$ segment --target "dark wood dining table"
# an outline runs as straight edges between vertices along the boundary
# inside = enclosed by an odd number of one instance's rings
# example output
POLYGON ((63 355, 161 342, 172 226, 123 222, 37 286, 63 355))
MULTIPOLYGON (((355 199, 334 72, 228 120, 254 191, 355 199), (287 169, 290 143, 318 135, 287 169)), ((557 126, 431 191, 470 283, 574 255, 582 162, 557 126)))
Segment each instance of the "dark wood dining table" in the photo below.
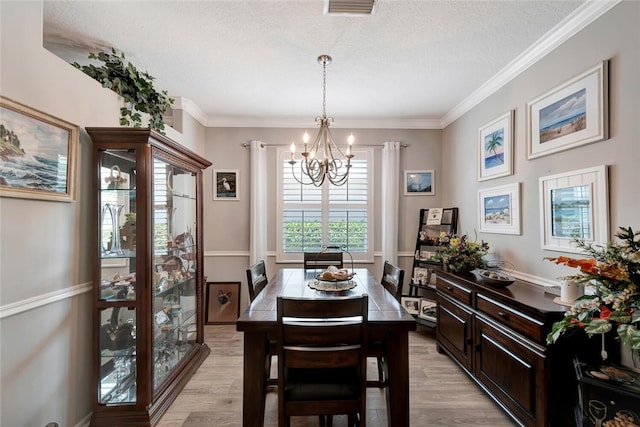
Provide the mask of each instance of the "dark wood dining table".
POLYGON ((267 341, 275 337, 277 317, 276 307, 278 295, 305 298, 333 298, 341 296, 367 294, 369 298, 368 331, 370 339, 385 338, 389 379, 386 391, 387 401, 388 425, 394 427, 409 427, 409 373, 408 332, 416 329, 416 321, 367 269, 355 269, 355 275, 352 280, 357 284, 353 289, 338 292, 313 290, 308 284, 319 272, 300 268, 283 268, 278 271, 266 287, 240 316, 236 323, 236 329, 244 333, 243 421, 243 427, 262 427, 264 420, 266 388, 265 379, 265 360, 267 360, 267 341))

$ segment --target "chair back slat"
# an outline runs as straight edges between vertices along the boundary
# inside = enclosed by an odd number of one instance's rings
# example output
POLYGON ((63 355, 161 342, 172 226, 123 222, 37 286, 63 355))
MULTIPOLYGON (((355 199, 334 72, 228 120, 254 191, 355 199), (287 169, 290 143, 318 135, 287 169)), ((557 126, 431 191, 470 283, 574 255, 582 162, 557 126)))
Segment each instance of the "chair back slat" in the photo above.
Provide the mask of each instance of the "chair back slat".
POLYGON ((343 256, 342 252, 304 252, 304 269, 307 270, 311 269, 326 270, 330 266, 334 266, 340 269, 343 268, 343 256))
POLYGON ((382 278, 381 283, 385 289, 391 293, 399 301, 401 301, 404 278, 404 270, 394 265, 387 261, 385 261, 384 265, 382 278))
POLYGON ((247 277, 250 301, 253 301, 258 294, 268 285, 268 280, 266 272, 266 268, 264 260, 261 260, 247 269, 246 272, 247 277))

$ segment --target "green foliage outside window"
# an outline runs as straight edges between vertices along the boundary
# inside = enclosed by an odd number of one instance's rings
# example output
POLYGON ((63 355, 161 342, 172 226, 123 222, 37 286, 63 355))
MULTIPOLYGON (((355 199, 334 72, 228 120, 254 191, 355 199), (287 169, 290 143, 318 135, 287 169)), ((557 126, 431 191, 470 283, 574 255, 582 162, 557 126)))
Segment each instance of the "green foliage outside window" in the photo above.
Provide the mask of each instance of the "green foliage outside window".
POLYGON ((328 223, 328 230, 329 242, 323 242, 322 233, 322 224, 320 221, 312 222, 289 221, 285 223, 284 236, 284 244, 285 252, 294 253, 308 251, 319 251, 323 244, 339 245, 341 246, 346 245, 349 252, 362 252, 366 251, 366 222, 348 222, 345 220, 333 221, 328 223))

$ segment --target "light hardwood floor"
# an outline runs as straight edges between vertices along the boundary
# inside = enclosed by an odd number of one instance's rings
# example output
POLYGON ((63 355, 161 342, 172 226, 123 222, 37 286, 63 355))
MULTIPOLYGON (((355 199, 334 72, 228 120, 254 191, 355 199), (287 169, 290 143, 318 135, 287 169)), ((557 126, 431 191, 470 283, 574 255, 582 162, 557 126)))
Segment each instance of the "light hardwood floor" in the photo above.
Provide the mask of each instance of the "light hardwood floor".
MULTIPOLYGON (((478 427, 482 426, 509 427, 515 425, 462 371, 448 356, 436 353, 434 332, 418 325, 418 330, 409 334, 410 369, 411 427, 440 426, 478 427)), ((185 388, 160 421, 158 427, 242 427, 242 390, 243 334, 235 331, 235 325, 205 325, 205 341, 211 349, 211 353, 191 379, 185 388)), ((367 427, 387 427, 384 390, 370 388, 367 392, 367 427)), ((264 427, 277 427, 277 392, 275 388, 268 392, 264 427)), ((319 425, 317 417, 292 418, 292 427, 315 427, 319 425)), ((367 372, 373 379, 377 374, 375 359, 371 359, 367 372)), ((334 417, 334 426, 346 426, 346 417, 334 417)))

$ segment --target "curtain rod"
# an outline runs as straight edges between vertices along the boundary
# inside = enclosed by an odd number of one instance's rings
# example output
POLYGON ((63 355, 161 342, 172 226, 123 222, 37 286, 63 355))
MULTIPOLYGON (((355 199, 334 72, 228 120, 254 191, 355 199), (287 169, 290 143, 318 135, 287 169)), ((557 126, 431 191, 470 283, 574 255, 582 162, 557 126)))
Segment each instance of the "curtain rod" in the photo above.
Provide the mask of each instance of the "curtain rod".
MULTIPOLYGON (((359 147, 357 146, 366 147, 382 147, 385 145, 383 144, 355 144, 354 147, 359 147)), ((269 144, 261 143, 261 147, 270 147, 287 146, 287 144, 269 144)), ((242 147, 250 147, 250 143, 244 143, 243 142, 242 147)), ((408 148, 408 144, 402 144, 401 143, 400 148, 408 148)))

